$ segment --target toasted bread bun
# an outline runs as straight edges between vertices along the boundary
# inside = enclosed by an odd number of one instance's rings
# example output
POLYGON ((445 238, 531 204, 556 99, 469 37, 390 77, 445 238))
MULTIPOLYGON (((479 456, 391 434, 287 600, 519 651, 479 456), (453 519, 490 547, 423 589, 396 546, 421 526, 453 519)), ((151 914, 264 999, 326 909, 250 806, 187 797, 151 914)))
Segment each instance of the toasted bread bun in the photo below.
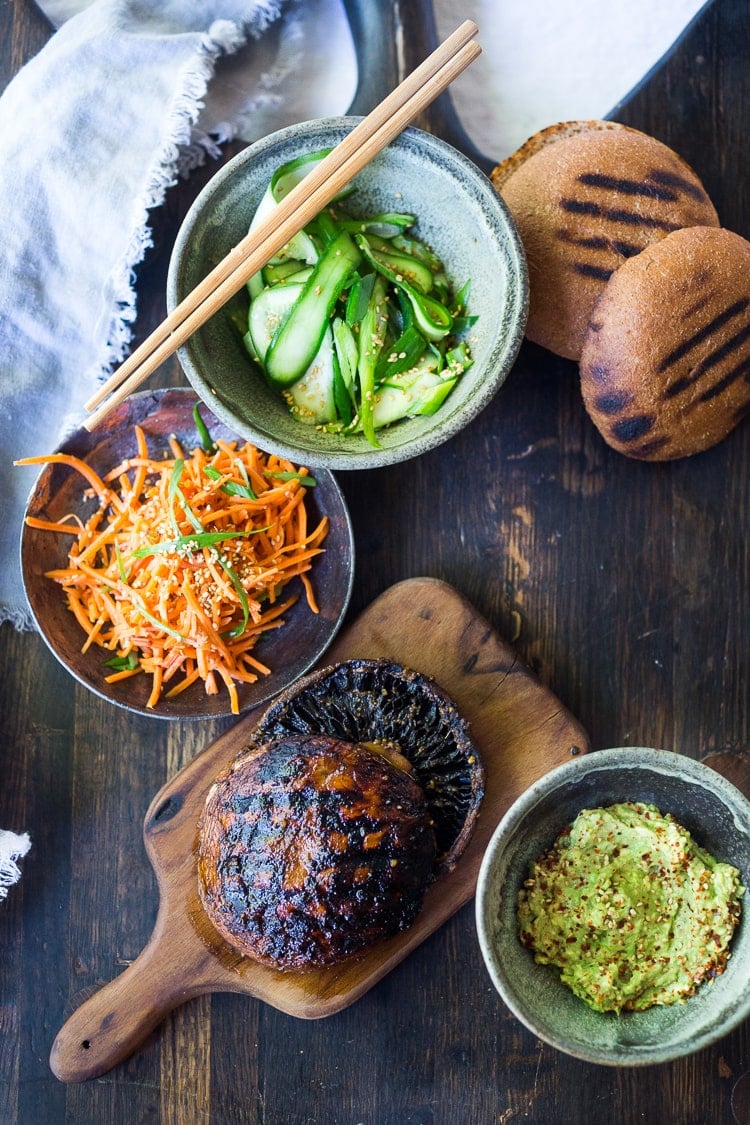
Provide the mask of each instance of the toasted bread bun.
POLYGON ((564 122, 539 132, 492 172, 491 180, 510 208, 525 249, 529 269, 530 305, 526 334, 529 339, 564 357, 579 360, 590 312, 613 271, 649 245, 682 227, 719 225, 717 214, 697 175, 672 149, 646 134, 612 121, 564 122))
POLYGON ((670 460, 703 451, 724 438, 750 409, 750 242, 726 229, 696 227, 673 232, 623 264, 610 278, 594 310, 584 342, 580 364, 581 386, 586 409, 607 443, 625 455, 644 460, 670 460))

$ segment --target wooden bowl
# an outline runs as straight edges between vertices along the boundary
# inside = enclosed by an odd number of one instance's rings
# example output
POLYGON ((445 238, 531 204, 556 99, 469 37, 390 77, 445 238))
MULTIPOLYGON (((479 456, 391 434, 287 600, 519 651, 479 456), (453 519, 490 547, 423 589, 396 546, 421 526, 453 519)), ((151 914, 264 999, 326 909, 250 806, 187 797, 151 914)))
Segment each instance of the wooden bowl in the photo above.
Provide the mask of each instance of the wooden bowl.
MULTIPOLYGON (((306 499, 311 525, 325 514, 330 518, 324 553, 316 559, 311 575, 321 612, 311 613, 298 578, 289 584, 290 593, 298 586, 301 597, 285 615, 285 625, 266 634, 258 643, 257 654, 273 671, 252 684, 237 684, 241 713, 262 704, 307 671, 327 649, 341 624, 350 599, 354 568, 354 544, 348 511, 335 479, 327 470, 314 468, 317 487, 309 489, 306 499)), ((21 566, 27 598, 39 631, 54 654, 78 681, 104 699, 135 712, 167 719, 215 718, 231 714, 228 694, 207 695, 201 680, 172 699, 162 698, 153 710, 146 707, 151 677, 138 675, 111 685, 106 683, 104 662, 111 654, 94 645, 82 654, 83 632, 67 605, 61 586, 45 576, 46 571, 66 565, 69 537, 24 526, 21 542, 21 566)), ((168 438, 174 434, 187 450, 201 444, 192 413, 198 397, 188 388, 140 393, 128 399, 91 432, 81 429, 64 442, 59 451, 81 457, 101 474, 136 452, 135 424, 144 430, 151 453, 168 452, 168 438)), ((62 464, 51 464, 44 467, 30 495, 26 513, 53 521, 72 511, 86 517, 95 503, 84 499, 81 474, 62 464)), ((242 441, 203 406, 201 414, 212 436, 242 441)))

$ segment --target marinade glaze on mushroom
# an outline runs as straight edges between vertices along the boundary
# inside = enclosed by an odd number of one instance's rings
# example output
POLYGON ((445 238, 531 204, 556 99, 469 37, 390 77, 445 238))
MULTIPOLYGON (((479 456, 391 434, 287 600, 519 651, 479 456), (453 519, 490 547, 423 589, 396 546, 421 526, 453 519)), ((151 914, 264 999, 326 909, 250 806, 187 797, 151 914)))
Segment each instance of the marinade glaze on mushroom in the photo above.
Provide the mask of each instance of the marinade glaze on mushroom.
POLYGON ((427 887, 435 877, 453 867, 472 830, 483 791, 483 770, 466 724, 449 698, 430 680, 389 661, 346 661, 305 678, 286 692, 266 712, 253 732, 253 741, 216 780, 209 793, 199 827, 199 891, 206 912, 220 934, 241 953, 279 969, 309 969, 333 964, 409 927, 420 911, 427 887))

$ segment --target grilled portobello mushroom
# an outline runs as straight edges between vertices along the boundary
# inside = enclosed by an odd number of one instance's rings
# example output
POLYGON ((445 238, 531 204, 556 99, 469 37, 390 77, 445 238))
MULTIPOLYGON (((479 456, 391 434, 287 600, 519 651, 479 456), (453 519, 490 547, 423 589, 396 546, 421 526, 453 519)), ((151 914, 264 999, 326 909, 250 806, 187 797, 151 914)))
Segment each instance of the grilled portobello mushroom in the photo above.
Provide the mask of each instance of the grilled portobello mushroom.
POLYGON ((436 876, 452 871, 473 830, 484 789, 484 769, 468 725, 453 702, 432 679, 389 660, 355 659, 328 667, 307 676, 283 692, 261 717, 253 737, 259 742, 291 733, 321 733, 358 743, 380 743, 397 747, 410 763, 424 791, 435 828, 437 843, 436 876))
POLYGON ((454 703, 428 678, 387 660, 352 660, 312 673, 290 688, 265 712, 254 730, 252 742, 217 779, 209 792, 199 826, 199 892, 205 911, 222 937, 242 953, 277 969, 311 969, 333 964, 409 927, 419 913, 427 888, 434 878, 453 869, 472 832, 483 793, 483 770, 477 750, 454 703))
POLYGON ((250 747, 216 780, 208 796, 200 826, 199 887, 204 908, 217 930, 239 952, 278 969, 311 969, 335 963, 410 926, 419 911, 434 868, 435 838, 423 791, 408 770, 408 763, 388 747, 385 752, 326 736, 290 734, 264 745, 250 747))

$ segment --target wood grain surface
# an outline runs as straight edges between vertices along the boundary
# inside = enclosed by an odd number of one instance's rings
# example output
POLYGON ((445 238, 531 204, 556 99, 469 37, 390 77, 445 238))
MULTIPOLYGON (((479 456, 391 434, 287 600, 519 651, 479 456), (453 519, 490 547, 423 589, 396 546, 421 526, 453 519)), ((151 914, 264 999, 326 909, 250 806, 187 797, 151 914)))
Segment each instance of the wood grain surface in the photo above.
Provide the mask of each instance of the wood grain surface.
POLYGON ((338 639, 322 664, 357 658, 388 658, 431 677, 451 697, 469 724, 485 769, 485 791, 477 827, 457 867, 430 887, 421 913, 409 930, 375 947, 364 956, 313 973, 277 972, 239 955, 219 937, 200 906, 195 848, 197 824, 211 783, 248 743, 263 709, 250 713, 183 769, 154 797, 145 819, 144 836, 160 889, 159 915, 149 944, 130 967, 78 1009, 56 1037, 51 1054, 52 1071, 64 1081, 95 1077, 128 1056, 165 1014, 189 997, 216 990, 246 993, 296 1017, 313 1019, 331 1015, 354 1003, 473 896, 482 855, 497 823, 515 798, 548 770, 589 749, 585 731, 458 593, 436 579, 409 579, 384 592, 338 639))
MULTIPOLYGON (((92 1082, 62 1084, 48 1067, 53 1038, 71 1013, 139 956, 155 927, 160 891, 141 838, 144 816, 155 793, 230 728, 232 722, 164 723, 115 709, 72 681, 37 636, 0 628, 0 826, 32 835, 21 881, 0 905, 0 1122, 24 1125, 161 1123, 199 1125, 608 1125, 750 1125, 750 1030, 746 1024, 700 1054, 643 1072, 596 1067, 562 1055, 531 1036, 502 1004, 483 969, 469 902, 355 1003, 323 1020, 299 1020, 249 996, 221 992, 184 999, 125 1061, 92 1082)), ((658 466, 634 463, 606 448, 584 413, 574 366, 527 344, 495 401, 460 435, 411 464, 338 475, 354 520, 357 569, 349 621, 402 579, 428 575, 457 589, 589 733, 592 746, 651 745, 734 766, 745 777, 750 746, 750 423, 744 422, 722 444, 695 458, 658 466)), ((713 0, 671 56, 613 115, 671 144, 699 172, 726 227, 750 237, 750 30, 746 0, 713 0)), ((155 245, 138 272, 138 340, 163 317, 166 267, 178 224, 216 165, 211 163, 177 186, 154 216, 155 245)), ((30 0, 0 0, 0 74, 6 81, 46 42, 51 30, 30 0)), ((409 65, 422 51, 430 27, 427 3, 391 4, 351 4, 362 17, 406 20, 382 70, 367 70, 359 109, 390 66, 409 65)), ((452 139, 451 124, 436 108, 427 124, 452 139)), ((172 362, 159 375, 160 382, 181 381, 172 362)))

